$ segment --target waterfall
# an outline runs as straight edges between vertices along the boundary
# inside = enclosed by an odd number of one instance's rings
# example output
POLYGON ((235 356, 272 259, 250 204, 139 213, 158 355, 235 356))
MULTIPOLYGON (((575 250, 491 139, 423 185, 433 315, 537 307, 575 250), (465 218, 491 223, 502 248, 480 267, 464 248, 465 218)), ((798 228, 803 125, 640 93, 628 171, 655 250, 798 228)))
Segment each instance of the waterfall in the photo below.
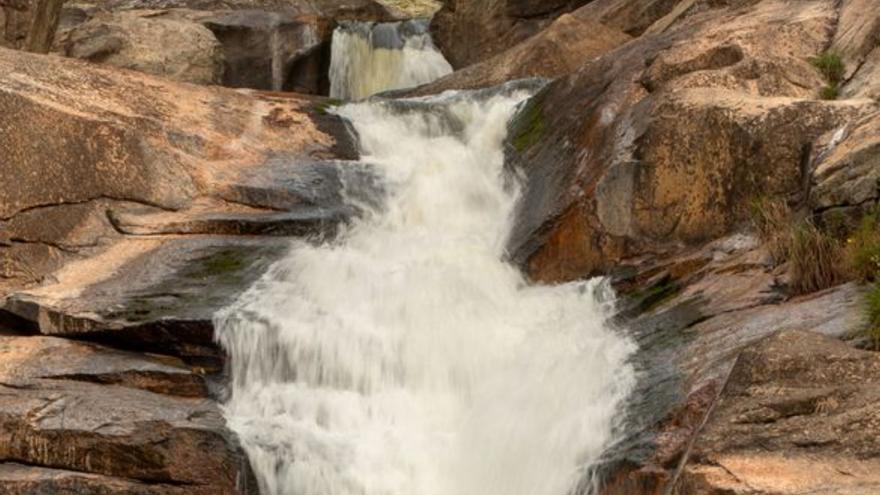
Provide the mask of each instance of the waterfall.
POLYGON ((589 470, 613 440, 621 405, 635 381, 627 360, 633 345, 607 323, 614 300, 607 283, 600 280, 545 286, 531 284, 503 258, 519 190, 503 178, 503 143, 509 118, 530 92, 510 89, 493 95, 460 93, 402 101, 375 101, 346 105, 336 110, 356 127, 364 160, 383 181, 381 206, 370 208, 335 241, 322 245, 299 243, 234 305, 216 316, 217 338, 231 358, 232 395, 225 412, 231 428, 239 434, 265 495, 564 495, 589 492, 589 470))
POLYGON ((331 85, 330 97, 345 100, 359 100, 384 91, 414 87, 431 82, 453 71, 451 66, 434 46, 428 31, 428 20, 412 20, 404 22, 378 23, 345 22, 334 31, 332 42, 330 76, 331 85))

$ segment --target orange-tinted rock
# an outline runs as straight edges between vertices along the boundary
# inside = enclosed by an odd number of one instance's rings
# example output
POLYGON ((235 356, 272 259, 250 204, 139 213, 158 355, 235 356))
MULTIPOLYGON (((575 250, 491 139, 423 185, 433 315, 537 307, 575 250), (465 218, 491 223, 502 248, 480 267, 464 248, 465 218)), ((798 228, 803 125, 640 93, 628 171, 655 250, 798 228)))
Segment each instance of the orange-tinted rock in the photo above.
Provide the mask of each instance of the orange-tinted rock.
POLYGON ((704 242, 728 233, 746 218, 746 204, 754 198, 766 194, 802 200, 806 195, 806 167, 815 138, 873 110, 873 103, 863 100, 824 102, 814 98, 825 82, 807 60, 822 49, 835 16, 832 2, 816 1, 794 8, 786 2, 766 1, 744 10, 729 12, 722 10, 691 17, 662 34, 644 36, 613 51, 545 89, 512 125, 509 154, 512 166, 522 169, 528 180, 511 246, 515 259, 525 264, 534 278, 541 280, 568 280, 608 270, 621 258, 684 243, 704 242), (776 30, 774 22, 786 22, 785 31, 776 30))
POLYGON ((606 53, 628 41, 630 37, 621 32, 592 21, 580 19, 565 13, 544 30, 509 49, 484 61, 474 64, 418 89, 414 93, 419 94, 436 93, 449 89, 472 89, 498 85, 511 80, 536 77, 547 78, 555 78, 572 72, 591 60, 606 53))
POLYGON ((533 0, 445 0, 441 9, 435 16, 432 23, 432 31, 435 41, 454 68, 459 69, 490 58, 527 39, 547 27, 554 18, 583 4, 585 0, 552 0, 537 2, 533 0))

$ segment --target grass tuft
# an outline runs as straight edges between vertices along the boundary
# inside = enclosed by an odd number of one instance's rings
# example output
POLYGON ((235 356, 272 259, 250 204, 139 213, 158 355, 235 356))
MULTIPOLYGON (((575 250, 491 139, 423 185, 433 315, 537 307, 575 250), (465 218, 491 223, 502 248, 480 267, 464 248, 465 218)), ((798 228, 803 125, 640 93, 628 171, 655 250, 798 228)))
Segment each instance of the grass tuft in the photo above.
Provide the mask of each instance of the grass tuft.
POLYGON ((874 348, 880 348, 880 285, 875 284, 866 296, 865 305, 865 309, 868 320, 868 325, 865 331, 865 335, 870 339, 874 348))
POLYGON ((863 216, 858 226, 847 239, 843 252, 843 266, 848 276, 861 282, 880 282, 880 229, 878 229, 878 212, 870 212, 863 216))
POLYGON ((807 219, 795 225, 788 234, 788 254, 789 262, 790 288, 794 294, 805 294, 829 288, 841 281, 841 277, 839 268, 841 251, 839 242, 821 230, 807 219))
POLYGON ((820 90, 820 97, 824 100, 836 100, 840 95, 840 86, 843 81, 845 73, 845 64, 838 53, 831 51, 827 51, 809 60, 810 63, 819 70, 828 84, 820 90))
POLYGON ((749 202, 749 212, 751 221, 757 232, 759 237, 767 248, 775 265, 785 263, 788 258, 788 232, 791 221, 791 211, 784 201, 772 200, 765 196, 761 196, 749 202))
POLYGON ((840 97, 840 92, 839 87, 835 84, 831 84, 824 87, 820 90, 820 95, 821 99, 826 100, 836 100, 840 97))
POLYGON ((774 265, 779 266, 787 263, 790 291, 797 295, 818 291, 833 286, 841 280, 840 264, 841 250, 839 241, 819 228, 810 219, 796 220, 785 202, 761 197, 750 202, 750 212, 753 225, 772 258, 774 265))
POLYGON ((838 85, 842 82, 845 71, 845 65, 840 55, 832 51, 826 51, 816 57, 810 59, 810 63, 820 71, 827 82, 830 84, 838 85))

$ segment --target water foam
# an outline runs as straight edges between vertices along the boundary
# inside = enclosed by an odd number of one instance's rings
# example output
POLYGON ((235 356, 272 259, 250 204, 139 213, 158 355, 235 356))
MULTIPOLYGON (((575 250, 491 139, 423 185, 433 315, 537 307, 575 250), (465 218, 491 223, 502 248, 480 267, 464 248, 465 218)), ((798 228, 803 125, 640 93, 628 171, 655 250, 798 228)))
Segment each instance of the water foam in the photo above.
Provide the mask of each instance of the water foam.
POLYGON ((225 409, 230 426, 240 435, 266 495, 566 495, 574 491, 611 441, 622 402, 633 384, 633 369, 626 363, 633 346, 607 323, 614 297, 603 280, 549 286, 530 285, 515 267, 503 261, 518 189, 504 185, 503 144, 508 119, 528 93, 519 91, 480 99, 459 93, 401 103, 377 102, 346 105, 338 110, 357 129, 364 158, 385 181, 386 197, 381 208, 370 210, 334 243, 318 246, 299 243, 232 307, 217 316, 217 338, 231 357, 232 397, 225 409))

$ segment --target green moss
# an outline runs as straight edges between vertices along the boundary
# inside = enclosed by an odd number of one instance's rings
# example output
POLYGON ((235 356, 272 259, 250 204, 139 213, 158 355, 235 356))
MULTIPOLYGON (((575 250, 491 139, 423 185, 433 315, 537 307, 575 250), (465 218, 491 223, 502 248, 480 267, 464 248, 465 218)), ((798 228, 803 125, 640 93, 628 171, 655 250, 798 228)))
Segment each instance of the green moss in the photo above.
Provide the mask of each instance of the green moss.
POLYGON ((323 115, 327 115, 330 109, 341 105, 344 103, 342 100, 330 98, 317 103, 312 106, 312 110, 316 113, 323 115))
POLYGON ((234 275, 247 268, 247 262, 245 252, 238 250, 221 250, 216 253, 196 261, 189 275, 196 278, 218 277, 234 275))
POLYGON ((633 292, 630 296, 637 309, 637 313, 643 313, 651 311, 673 298, 680 293, 681 287, 676 283, 667 277, 657 283, 640 291, 633 292))
POLYGON ((546 127, 543 111, 540 99, 536 97, 529 101, 526 105, 517 115, 513 123, 512 143, 515 149, 521 153, 539 142, 545 133, 546 127))
POLYGON ((842 81, 845 73, 845 65, 840 55, 832 51, 827 51, 809 60, 811 64, 818 69, 829 84, 829 88, 837 88, 842 81))

